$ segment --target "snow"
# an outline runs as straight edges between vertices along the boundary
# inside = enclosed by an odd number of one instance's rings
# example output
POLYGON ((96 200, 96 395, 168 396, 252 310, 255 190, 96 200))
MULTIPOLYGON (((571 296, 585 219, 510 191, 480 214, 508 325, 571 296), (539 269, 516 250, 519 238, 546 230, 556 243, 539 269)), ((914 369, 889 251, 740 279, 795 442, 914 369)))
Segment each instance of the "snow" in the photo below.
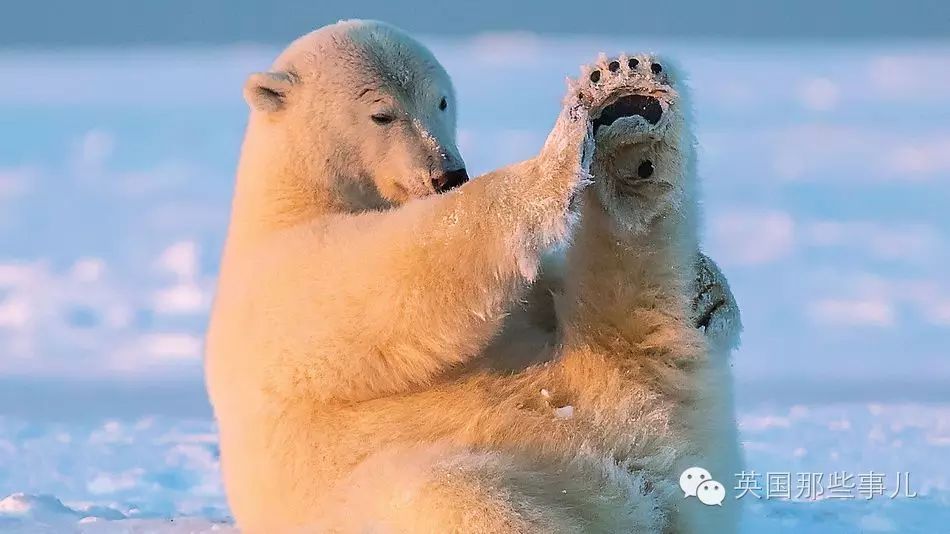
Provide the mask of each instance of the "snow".
MULTIPOLYGON (((0 494, 9 495, 0 502, 0 532, 229 532, 232 528, 220 480, 216 430, 211 419, 149 416, 137 418, 63 422, 0 417, 0 494)), ((886 492, 867 500, 855 490, 852 499, 771 499, 762 488, 760 500, 750 495, 742 497, 745 513, 743 533, 802 531, 818 533, 847 532, 933 532, 927 528, 950 522, 950 451, 950 404, 912 404, 851 403, 783 406, 760 405, 740 410, 739 425, 746 458, 745 470, 760 473, 790 473, 794 498, 796 473, 824 473, 826 481, 832 472, 845 471, 855 476, 872 471, 885 474, 886 492), (898 473, 909 473, 909 489, 917 497, 906 497, 895 485, 898 473)), ((737 497, 738 476, 715 474, 728 487, 727 500, 737 497)))
POLYGON ((99 532, 192 532, 229 531, 227 510, 219 477, 217 439, 211 420, 181 419, 147 416, 128 420, 105 419, 93 422, 63 422, 0 417, 0 493, 10 493, 0 504, 0 531, 99 532), (10 490, 15 486, 30 488, 30 493, 10 490))

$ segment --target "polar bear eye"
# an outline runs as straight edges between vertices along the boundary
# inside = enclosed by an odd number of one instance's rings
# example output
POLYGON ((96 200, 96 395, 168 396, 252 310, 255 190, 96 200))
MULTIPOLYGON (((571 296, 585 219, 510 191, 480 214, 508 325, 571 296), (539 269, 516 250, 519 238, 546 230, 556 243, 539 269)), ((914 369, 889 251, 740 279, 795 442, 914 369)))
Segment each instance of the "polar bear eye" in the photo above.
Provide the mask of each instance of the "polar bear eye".
POLYGON ((447 102, 445 98, 443 97, 440 102, 439 105, 439 109, 443 111, 447 108, 447 102))
POLYGON ((383 113, 377 113, 372 115, 371 114, 371 118, 376 124, 383 125, 388 124, 394 121, 396 119, 391 115, 383 113))

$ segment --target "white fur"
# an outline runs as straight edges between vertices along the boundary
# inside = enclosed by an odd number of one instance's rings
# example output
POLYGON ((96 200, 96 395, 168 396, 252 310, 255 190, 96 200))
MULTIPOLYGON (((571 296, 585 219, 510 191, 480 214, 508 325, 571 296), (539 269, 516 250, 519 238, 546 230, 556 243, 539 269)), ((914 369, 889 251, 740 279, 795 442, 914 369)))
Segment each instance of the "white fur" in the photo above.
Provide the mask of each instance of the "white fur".
MULTIPOLYGON (((485 175, 447 194, 432 195, 431 176, 439 166, 459 163, 452 112, 438 110, 442 97, 455 109, 450 81, 430 53, 402 32, 381 23, 346 21, 302 37, 277 59, 272 72, 251 76, 244 92, 252 109, 237 179, 232 218, 207 345, 207 384, 221 431, 222 464, 229 501, 239 527, 250 532, 653 532, 693 524, 683 509, 674 471, 687 459, 710 457, 696 438, 715 434, 727 415, 714 424, 693 407, 705 395, 724 398, 709 387, 724 355, 711 354, 693 319, 707 312, 719 321, 718 300, 702 297, 725 287, 717 270, 709 287, 696 288, 696 276, 711 273, 710 262, 698 265, 692 200, 677 196, 650 206, 657 216, 644 220, 626 210, 623 201, 598 193, 614 154, 600 138, 594 153, 589 119, 640 79, 625 71, 608 85, 575 83, 538 157, 485 175), (542 263, 542 251, 571 235, 566 260, 557 270, 542 263), (382 111, 397 119, 382 126, 370 118, 382 111), (617 209, 605 209, 603 202, 618 200, 617 209)), ((681 180, 684 161, 671 162, 670 180, 681 180)))

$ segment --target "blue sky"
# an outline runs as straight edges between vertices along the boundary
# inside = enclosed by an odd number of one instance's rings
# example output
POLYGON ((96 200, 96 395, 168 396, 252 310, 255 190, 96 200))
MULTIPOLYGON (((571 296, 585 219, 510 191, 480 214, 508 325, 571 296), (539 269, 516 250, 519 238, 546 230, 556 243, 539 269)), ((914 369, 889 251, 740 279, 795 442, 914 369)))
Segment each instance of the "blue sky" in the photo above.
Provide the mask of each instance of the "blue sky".
POLYGON ((480 0, 475 6, 470 2, 434 2, 430 0, 284 0, 277 5, 253 0, 164 0, 160 2, 130 2, 123 0, 37 0, 8 3, 0 23, 0 46, 52 47, 75 46, 120 46, 151 44, 185 45, 254 42, 282 44, 315 27, 350 18, 371 18, 391 22, 412 32, 457 37, 483 32, 526 31, 555 35, 572 34, 595 35, 635 35, 647 38, 711 38, 771 40, 858 40, 950 38, 950 4, 941 0, 834 0, 763 1, 759 0, 666 0, 662 2, 639 2, 627 0, 605 0, 583 5, 565 0, 480 0))
MULTIPOLYGON (((599 51, 658 50, 674 57, 691 76, 697 120, 705 214, 704 247, 723 265, 743 310, 746 332, 734 362, 740 396, 784 395, 795 401, 844 395, 866 398, 946 397, 950 380, 950 278, 947 274, 950 189, 950 46, 942 44, 862 45, 684 43, 611 38, 550 38, 520 33, 426 39, 455 80, 460 100, 460 146, 470 171, 482 172, 535 154, 554 118, 567 76, 599 51)), ((0 90, 0 320, 0 379, 167 380, 200 382, 201 343, 227 219, 234 169, 247 112, 239 94, 245 74, 266 67, 278 48, 251 46, 196 48, 22 52, 0 52, 0 68, 6 79, 0 90)))

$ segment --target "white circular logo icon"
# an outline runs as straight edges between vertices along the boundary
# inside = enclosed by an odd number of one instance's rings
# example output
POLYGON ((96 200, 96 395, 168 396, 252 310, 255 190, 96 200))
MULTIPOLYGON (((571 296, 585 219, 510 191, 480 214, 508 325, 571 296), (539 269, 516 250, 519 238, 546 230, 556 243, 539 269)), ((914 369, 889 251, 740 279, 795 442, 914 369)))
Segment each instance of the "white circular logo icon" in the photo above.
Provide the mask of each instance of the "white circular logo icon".
POLYGON ((702 483, 697 490, 696 494, 698 498, 703 504, 711 506, 716 505, 721 506, 723 501, 725 498, 725 489, 723 485, 717 481, 713 480, 709 480, 709 481, 702 483))
POLYGON ((702 484, 712 479, 710 472, 700 467, 691 467, 682 472, 679 480, 679 484, 684 493, 684 497, 697 496, 697 489, 702 484))

